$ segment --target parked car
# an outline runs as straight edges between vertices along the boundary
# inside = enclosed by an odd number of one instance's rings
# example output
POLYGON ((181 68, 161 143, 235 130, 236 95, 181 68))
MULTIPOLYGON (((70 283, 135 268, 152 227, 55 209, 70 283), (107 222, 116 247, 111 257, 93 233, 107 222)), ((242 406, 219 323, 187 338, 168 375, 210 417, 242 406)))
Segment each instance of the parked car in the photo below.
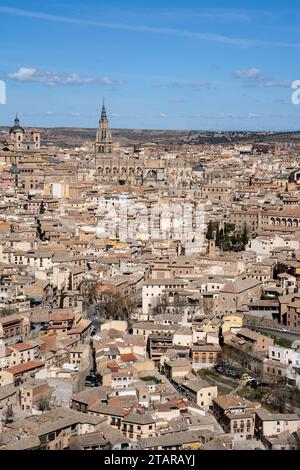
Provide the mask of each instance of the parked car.
POLYGON ((94 379, 90 376, 86 376, 85 383, 85 387, 96 387, 97 385, 94 379))
POLYGON ((257 388, 259 386, 263 387, 267 387, 270 385, 265 382, 261 381, 257 379, 250 379, 247 383, 246 385, 250 385, 253 388, 257 388))
POLYGON ((244 373, 243 375, 242 373, 241 380, 248 382, 252 380, 255 380, 254 377, 249 376, 247 373, 244 373))
POLYGON ((64 363, 63 365, 63 369, 70 370, 68 371, 75 372, 79 372, 79 368, 78 365, 70 363, 64 363))
POLYGON ((240 378, 240 374, 235 369, 228 367, 220 365, 216 365, 214 368, 215 371, 223 375, 236 379, 240 378))
POLYGON ((86 376, 85 381, 85 386, 88 387, 96 387, 100 385, 100 378, 99 374, 94 374, 90 373, 90 374, 86 376))
POLYGON ((260 385, 259 381, 255 380, 256 379, 252 379, 248 381, 246 385, 248 386, 248 385, 253 389, 258 389, 256 388, 260 385))
POLYGON ((229 370, 231 371, 228 371, 226 375, 227 375, 232 378, 237 379, 241 378, 240 377, 240 375, 237 371, 233 370, 229 370))

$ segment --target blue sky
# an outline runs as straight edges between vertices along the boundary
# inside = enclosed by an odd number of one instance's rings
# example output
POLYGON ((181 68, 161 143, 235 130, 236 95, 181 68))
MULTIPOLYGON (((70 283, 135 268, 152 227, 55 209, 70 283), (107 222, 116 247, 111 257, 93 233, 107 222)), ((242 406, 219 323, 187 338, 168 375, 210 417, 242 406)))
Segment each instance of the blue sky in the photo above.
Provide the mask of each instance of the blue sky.
POLYGON ((202 0, 43 0, 0 0, 0 79, 5 81, 7 90, 7 105, 0 105, 0 125, 9 125, 17 111, 24 126, 49 126, 96 127, 104 95, 112 127, 171 129, 236 130, 300 130, 300 107, 292 104, 291 81, 300 80, 300 10, 294 0, 279 2, 263 0, 226 1, 202 0))

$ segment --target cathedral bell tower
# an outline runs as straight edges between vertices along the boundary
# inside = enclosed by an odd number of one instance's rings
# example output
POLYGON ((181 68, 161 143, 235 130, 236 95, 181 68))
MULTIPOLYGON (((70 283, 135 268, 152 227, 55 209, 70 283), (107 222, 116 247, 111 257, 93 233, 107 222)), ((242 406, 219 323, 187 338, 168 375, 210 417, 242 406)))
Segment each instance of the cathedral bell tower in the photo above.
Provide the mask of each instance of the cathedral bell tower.
POLYGON ((101 116, 99 121, 99 125, 97 131, 95 146, 96 153, 96 157, 100 157, 111 156, 112 152, 112 135, 104 103, 103 104, 101 116))

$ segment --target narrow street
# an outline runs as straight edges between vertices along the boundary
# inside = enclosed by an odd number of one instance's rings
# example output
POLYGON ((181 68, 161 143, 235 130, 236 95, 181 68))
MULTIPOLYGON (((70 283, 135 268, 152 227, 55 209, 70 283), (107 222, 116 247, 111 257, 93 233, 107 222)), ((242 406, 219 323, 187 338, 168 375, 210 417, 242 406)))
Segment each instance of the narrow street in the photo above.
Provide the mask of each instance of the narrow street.
POLYGON ((81 392, 85 387, 85 379, 86 377, 89 373, 92 366, 92 360, 91 349, 92 348, 88 347, 88 354, 86 354, 86 356, 82 358, 82 363, 81 361, 80 369, 78 374, 77 387, 77 393, 81 392))
POLYGON ((282 331, 283 328, 276 328, 265 326, 258 325, 254 325, 250 323, 248 323, 243 325, 243 326, 262 333, 268 333, 275 336, 279 338, 285 339, 292 342, 298 339, 300 340, 300 332, 287 330, 288 331, 282 331))

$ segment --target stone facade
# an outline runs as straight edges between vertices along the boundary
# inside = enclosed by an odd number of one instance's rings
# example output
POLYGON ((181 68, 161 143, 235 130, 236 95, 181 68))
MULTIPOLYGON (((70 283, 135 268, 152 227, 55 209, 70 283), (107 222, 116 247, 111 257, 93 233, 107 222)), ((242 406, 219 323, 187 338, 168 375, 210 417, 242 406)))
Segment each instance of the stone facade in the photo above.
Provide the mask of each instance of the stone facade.
POLYGON ((31 151, 36 151, 40 150, 40 131, 34 129, 26 131, 20 125, 20 121, 17 114, 14 122, 14 126, 9 130, 9 135, 2 144, 2 151, 18 152, 31 151))
POLYGON ((195 178, 191 166, 180 159, 175 158, 153 159, 149 160, 143 157, 131 157, 113 154, 112 134, 106 112, 105 106, 103 106, 99 126, 97 130, 95 146, 95 155, 96 177, 97 181, 102 184, 128 185, 134 185, 158 188, 167 188, 172 184, 176 186, 191 187, 193 179, 195 178))

